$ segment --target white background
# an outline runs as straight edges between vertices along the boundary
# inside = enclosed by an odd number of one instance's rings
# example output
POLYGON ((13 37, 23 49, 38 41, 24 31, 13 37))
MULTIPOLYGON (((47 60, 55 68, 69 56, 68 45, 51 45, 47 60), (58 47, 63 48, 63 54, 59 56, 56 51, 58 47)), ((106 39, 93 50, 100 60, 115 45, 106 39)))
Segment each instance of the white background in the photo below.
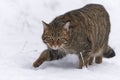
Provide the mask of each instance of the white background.
POLYGON ((0 0, 0 80, 120 80, 120 50, 120 1, 118 0, 0 0), (45 44, 43 44, 41 37, 41 36, 43 32, 43 27, 41 21, 43 20, 49 23, 51 21, 57 16, 58 16, 65 13, 66 12, 71 10, 80 8, 89 3, 98 3, 104 5, 106 9, 110 15, 111 25, 111 31, 109 39, 109 45, 114 49, 116 53, 116 57, 109 59, 104 59, 103 63, 98 65, 99 64, 94 64, 86 69, 86 68, 82 69, 78 69, 78 60, 77 56, 73 55, 69 55, 61 60, 51 61, 53 62, 47 62, 43 63, 40 67, 36 69, 32 67, 32 63, 37 59, 42 51, 46 48, 45 44))

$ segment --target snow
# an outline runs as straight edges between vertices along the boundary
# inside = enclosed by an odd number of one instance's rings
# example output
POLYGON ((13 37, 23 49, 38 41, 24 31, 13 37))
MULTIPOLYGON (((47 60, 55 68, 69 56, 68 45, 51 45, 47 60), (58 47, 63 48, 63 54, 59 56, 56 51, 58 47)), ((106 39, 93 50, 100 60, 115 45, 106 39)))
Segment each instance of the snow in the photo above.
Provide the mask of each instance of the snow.
POLYGON ((0 80, 120 80, 120 57, 119 59, 120 53, 120 36, 119 38, 120 30, 119 23, 120 19, 120 15, 119 17, 120 11, 119 9, 120 5, 120 1, 118 0, 112 1, 114 0, 0 0, 0 80), (109 42, 110 46, 114 49, 116 53, 116 57, 109 59, 104 59, 103 63, 101 64, 92 64, 94 65, 87 67, 89 68, 78 69, 78 59, 76 55, 67 55, 64 59, 48 62, 43 63, 40 67, 36 69, 32 67, 32 63, 38 58, 40 54, 46 47, 46 46, 42 41, 41 36, 43 31, 43 27, 41 23, 42 19, 43 20, 49 23, 55 17, 68 11, 82 7, 89 3, 98 3, 103 4, 109 13, 110 14, 111 24, 111 32, 109 42))

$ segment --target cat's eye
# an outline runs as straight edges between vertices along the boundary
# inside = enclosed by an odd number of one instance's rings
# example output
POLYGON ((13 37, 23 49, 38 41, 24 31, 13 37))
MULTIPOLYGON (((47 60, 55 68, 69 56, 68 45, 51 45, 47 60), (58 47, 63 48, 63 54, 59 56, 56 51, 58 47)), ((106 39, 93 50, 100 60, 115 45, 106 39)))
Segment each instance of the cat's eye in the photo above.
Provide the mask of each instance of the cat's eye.
POLYGON ((60 39, 61 38, 56 39, 59 41, 60 39))
POLYGON ((66 39, 62 38, 60 39, 63 41, 66 39))
POLYGON ((48 42, 53 41, 53 38, 51 37, 46 37, 45 40, 45 42, 48 42))
POLYGON ((64 42, 68 41, 64 38, 61 38, 62 43, 63 42, 64 42))

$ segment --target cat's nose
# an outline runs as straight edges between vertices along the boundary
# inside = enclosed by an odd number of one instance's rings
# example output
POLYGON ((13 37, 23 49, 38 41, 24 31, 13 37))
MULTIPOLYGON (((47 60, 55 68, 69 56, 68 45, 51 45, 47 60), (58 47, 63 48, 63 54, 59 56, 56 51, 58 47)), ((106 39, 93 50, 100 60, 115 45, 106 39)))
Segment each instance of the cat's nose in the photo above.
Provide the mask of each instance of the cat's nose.
POLYGON ((58 50, 60 46, 58 42, 56 41, 53 42, 51 47, 53 47, 51 48, 56 50, 57 48, 58 50))
POLYGON ((53 44, 55 47, 59 44, 58 43, 57 41, 54 41, 53 44))

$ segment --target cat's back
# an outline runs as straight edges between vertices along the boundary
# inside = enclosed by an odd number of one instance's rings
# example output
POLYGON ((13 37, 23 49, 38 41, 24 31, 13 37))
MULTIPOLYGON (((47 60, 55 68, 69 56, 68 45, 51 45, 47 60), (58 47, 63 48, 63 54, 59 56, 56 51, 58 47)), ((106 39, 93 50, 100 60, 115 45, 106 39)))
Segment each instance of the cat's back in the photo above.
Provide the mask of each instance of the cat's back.
POLYGON ((85 22, 85 19, 91 18, 92 20, 92 18, 101 17, 101 16, 107 19, 109 18, 109 16, 107 12, 104 7, 105 6, 103 6, 99 4, 89 4, 79 9, 73 10, 66 13, 55 18, 50 24, 54 25, 55 26, 61 26, 68 21, 72 22, 71 23, 71 26, 75 26, 77 24, 81 21, 81 22, 85 22))
POLYGON ((98 10, 99 9, 104 10, 105 9, 103 5, 99 4, 89 4, 80 9, 97 9, 98 10))
POLYGON ((68 17, 69 19, 77 19, 80 20, 80 17, 82 19, 82 22, 84 18, 86 18, 86 17, 89 18, 89 17, 103 17, 106 18, 106 17, 109 17, 108 13, 104 7, 104 6, 100 4, 89 4, 79 9, 73 10, 72 11, 68 12, 63 15, 59 17, 65 17, 67 19, 68 17), (85 16, 87 16, 85 17, 85 16), (66 16, 66 17, 65 16, 66 16), (78 18, 79 18, 79 19, 78 18))
POLYGON ((80 11, 87 15, 91 15, 95 16, 96 13, 98 17, 100 15, 104 16, 102 15, 107 16, 109 16, 106 10, 103 5, 97 4, 89 4, 83 7, 84 8, 79 9, 80 11))

